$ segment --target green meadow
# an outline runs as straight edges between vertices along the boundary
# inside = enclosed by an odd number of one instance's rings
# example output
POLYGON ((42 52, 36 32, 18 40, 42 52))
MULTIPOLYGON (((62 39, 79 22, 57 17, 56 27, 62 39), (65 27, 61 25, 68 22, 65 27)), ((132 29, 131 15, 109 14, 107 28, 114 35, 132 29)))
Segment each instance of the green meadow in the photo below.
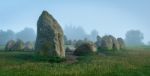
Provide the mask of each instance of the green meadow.
POLYGON ((126 50, 117 52, 104 54, 102 53, 96 55, 88 56, 82 56, 78 57, 76 62, 72 63, 70 63, 66 60, 65 59, 60 62, 53 62, 48 59, 40 59, 35 56, 34 52, 29 52, 15 51, 11 52, 3 51, 0 52, 0 76, 150 76, 150 48, 147 47, 143 48, 139 47, 141 48, 130 48, 126 50))

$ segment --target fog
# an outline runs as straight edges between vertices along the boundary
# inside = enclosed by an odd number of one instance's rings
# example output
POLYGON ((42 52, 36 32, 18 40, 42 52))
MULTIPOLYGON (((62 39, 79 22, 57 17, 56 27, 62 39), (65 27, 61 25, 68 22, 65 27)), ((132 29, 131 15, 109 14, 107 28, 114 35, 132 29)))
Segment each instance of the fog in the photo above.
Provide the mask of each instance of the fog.
MULTIPOLYGON (((150 41, 149 31, 150 25, 150 8, 150 1, 148 0, 97 0, 93 0, 95 1, 89 0, 39 0, 23 0, 25 1, 17 0, 12 0, 14 1, 6 0, 1 0, 0 3, 0 29, 5 31, 9 29, 15 32, 15 33, 19 32, 25 28, 28 27, 28 28, 32 28, 36 33, 36 25, 39 15, 43 12, 41 11, 46 10, 55 17, 63 28, 65 33, 65 34, 69 35, 71 32, 67 30, 65 30, 68 26, 77 28, 81 27, 83 33, 75 33, 82 35, 77 38, 80 39, 84 34, 86 38, 90 36, 92 31, 95 30, 99 32, 97 33, 101 36, 110 34, 116 37, 121 37, 125 39, 126 32, 132 30, 139 30, 143 33, 144 39, 144 43, 148 43, 148 41, 150 41)), ((76 35, 74 38, 77 37, 76 35)), ((78 31, 73 31, 76 32, 78 31)))

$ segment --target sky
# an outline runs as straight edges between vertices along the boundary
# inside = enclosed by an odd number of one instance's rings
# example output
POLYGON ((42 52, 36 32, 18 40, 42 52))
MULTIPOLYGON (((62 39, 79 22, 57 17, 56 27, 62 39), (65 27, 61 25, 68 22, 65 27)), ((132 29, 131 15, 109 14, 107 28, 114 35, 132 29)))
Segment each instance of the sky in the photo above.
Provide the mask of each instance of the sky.
POLYGON ((26 27, 30 27, 34 29, 36 32, 36 26, 38 18, 44 9, 45 10, 46 10, 55 17, 55 18, 63 28, 66 26, 74 26, 78 27, 79 26, 83 27, 86 32, 89 33, 94 29, 98 31, 100 36, 102 36, 108 34, 115 35, 113 36, 125 38, 125 35, 128 30, 132 30, 132 29, 136 30, 140 30, 144 35, 144 41, 145 43, 149 41, 150 41, 150 34, 149 36, 150 30, 150 0, 0 0, 0 29, 1 29, 5 30, 10 29, 16 32, 21 30, 25 28, 26 27))

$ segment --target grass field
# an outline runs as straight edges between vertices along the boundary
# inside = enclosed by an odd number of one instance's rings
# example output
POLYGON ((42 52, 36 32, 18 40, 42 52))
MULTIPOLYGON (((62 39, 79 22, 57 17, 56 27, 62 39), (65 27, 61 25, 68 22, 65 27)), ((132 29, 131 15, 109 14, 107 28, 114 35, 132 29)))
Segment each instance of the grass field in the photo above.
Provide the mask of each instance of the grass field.
POLYGON ((1 51, 0 54, 0 76, 150 76, 150 50, 147 48, 143 48, 145 49, 136 49, 138 50, 131 49, 127 51, 120 52, 114 53, 116 54, 102 55, 104 54, 99 55, 80 57, 78 58, 78 62, 71 64, 66 62, 56 63, 52 63, 48 61, 44 61, 36 60, 36 59, 33 52, 7 52, 1 51))

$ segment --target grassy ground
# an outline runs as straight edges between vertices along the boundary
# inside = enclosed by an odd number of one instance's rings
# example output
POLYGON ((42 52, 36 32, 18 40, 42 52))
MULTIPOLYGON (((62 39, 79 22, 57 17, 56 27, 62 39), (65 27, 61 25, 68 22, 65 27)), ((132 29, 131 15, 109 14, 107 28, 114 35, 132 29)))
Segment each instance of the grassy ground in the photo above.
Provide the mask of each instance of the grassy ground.
POLYGON ((145 49, 141 49, 137 50, 131 49, 127 51, 122 52, 118 52, 114 54, 111 54, 107 56, 102 54, 100 55, 91 56, 87 57, 79 57, 78 59, 79 61, 75 63, 71 64, 67 63, 68 62, 56 63, 52 63, 48 61, 44 61, 36 60, 36 59, 33 52, 5 52, 1 51, 0 54, 0 76, 150 76, 150 50, 143 48, 145 49))

